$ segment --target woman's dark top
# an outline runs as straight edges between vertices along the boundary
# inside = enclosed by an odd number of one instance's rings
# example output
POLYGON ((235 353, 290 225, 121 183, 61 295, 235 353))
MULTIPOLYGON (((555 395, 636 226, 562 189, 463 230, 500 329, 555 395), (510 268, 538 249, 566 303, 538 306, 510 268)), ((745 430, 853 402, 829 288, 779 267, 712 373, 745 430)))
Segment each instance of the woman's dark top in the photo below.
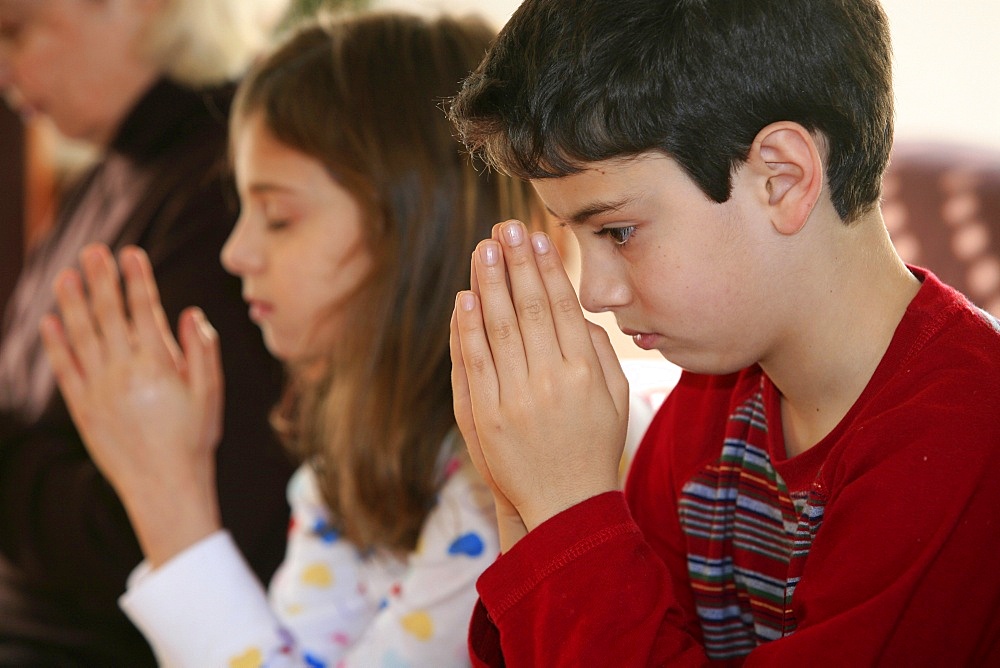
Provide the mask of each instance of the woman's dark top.
POLYGON ((241 298, 239 280, 224 272, 218 255, 239 211, 227 160, 227 117, 233 86, 198 92, 162 80, 151 88, 128 115, 107 152, 64 199, 51 236, 28 259, 7 309, 0 345, 0 665, 153 665, 153 658, 144 640, 118 609, 117 598, 124 590, 126 577, 142 556, 121 504, 88 457, 56 387, 37 332, 40 317, 53 309, 52 279, 63 266, 77 265, 77 252, 88 242, 104 241, 114 249, 137 243, 150 255, 166 314, 174 327, 183 307, 199 305, 219 332, 226 383, 224 432, 217 458, 221 517, 259 577, 266 582, 282 558, 288 515, 284 487, 293 468, 268 426, 267 413, 280 394, 281 367, 267 352, 241 298))

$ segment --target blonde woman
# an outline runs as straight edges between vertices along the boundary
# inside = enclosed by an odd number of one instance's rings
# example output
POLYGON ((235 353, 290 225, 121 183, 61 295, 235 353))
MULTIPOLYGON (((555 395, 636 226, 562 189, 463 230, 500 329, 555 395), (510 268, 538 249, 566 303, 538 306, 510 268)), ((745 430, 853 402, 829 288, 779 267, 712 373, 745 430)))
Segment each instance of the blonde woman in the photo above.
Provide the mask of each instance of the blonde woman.
POLYGON ((280 368, 267 352, 241 301, 239 281, 225 273, 217 257, 237 217, 236 195, 227 168, 227 113, 237 79, 266 42, 285 5, 281 0, 0 0, 0 83, 8 100, 25 116, 47 116, 63 135, 96 146, 101 159, 70 189, 59 210, 53 231, 27 262, 9 306, 0 342, 0 665, 153 665, 154 659, 144 639, 116 607, 127 576, 143 557, 121 504, 89 458, 61 400, 37 333, 38 323, 54 306, 51 285, 58 270, 73 262, 85 244, 100 241, 116 249, 132 243, 146 250, 159 280, 164 309, 171 321, 189 304, 199 304, 226 339, 222 362, 227 378, 225 428, 213 464, 221 517, 257 576, 267 580, 281 559, 288 511, 283 492, 292 468, 269 429, 265 415, 280 393, 280 368))

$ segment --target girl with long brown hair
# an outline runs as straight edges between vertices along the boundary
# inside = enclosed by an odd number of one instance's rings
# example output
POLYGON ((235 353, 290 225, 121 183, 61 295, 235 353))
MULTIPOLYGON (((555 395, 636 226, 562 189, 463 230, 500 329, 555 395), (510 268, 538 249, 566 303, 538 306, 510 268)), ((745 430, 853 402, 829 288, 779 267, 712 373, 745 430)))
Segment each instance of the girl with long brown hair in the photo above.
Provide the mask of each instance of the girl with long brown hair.
POLYGON ((487 48, 493 32, 478 21, 376 14, 304 26, 251 72, 238 91, 232 115, 233 161, 243 212, 222 254, 223 265, 242 279, 244 297, 269 349, 289 370, 288 394, 271 418, 302 465, 289 486, 292 520, 286 559, 270 586, 270 601, 243 564, 219 517, 213 471, 214 444, 220 434, 218 344, 212 328, 197 307, 182 314, 177 345, 162 315, 148 261, 138 249, 128 248, 118 257, 126 288, 120 292, 116 262, 105 247, 91 245, 81 256, 84 278, 68 269, 55 284, 62 315, 45 320, 43 333, 59 382, 95 461, 124 502, 146 555, 120 604, 152 643, 162 663, 173 665, 466 665, 465 637, 477 576, 496 556, 498 544, 490 494, 470 463, 454 423, 447 332, 455 293, 469 282, 469 260, 475 242, 506 216, 528 216, 525 184, 476 169, 453 136, 441 107, 487 48))

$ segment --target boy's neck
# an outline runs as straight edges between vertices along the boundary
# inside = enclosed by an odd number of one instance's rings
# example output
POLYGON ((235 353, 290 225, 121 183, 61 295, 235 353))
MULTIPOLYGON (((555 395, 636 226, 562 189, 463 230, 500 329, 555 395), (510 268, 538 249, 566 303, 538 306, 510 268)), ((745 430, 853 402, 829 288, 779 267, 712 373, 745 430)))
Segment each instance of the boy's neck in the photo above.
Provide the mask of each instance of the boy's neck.
POLYGON ((759 363, 781 393, 781 412, 786 451, 789 457, 802 453, 818 443, 840 422, 862 393, 888 348, 897 326, 920 285, 896 254, 877 209, 848 227, 838 220, 815 226, 805 248, 817 250, 803 255, 808 264, 808 282, 795 290, 798 314, 787 324, 787 333, 769 357, 759 363))

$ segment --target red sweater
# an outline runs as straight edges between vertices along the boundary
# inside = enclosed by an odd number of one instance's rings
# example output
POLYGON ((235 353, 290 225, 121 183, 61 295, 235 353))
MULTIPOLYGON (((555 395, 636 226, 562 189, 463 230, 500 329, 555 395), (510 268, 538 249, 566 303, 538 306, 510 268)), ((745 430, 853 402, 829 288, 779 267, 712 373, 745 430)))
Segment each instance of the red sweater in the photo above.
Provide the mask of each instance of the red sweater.
POLYGON ((1000 485, 992 474, 1000 469, 1000 326, 930 274, 915 270, 924 282, 897 329, 887 353, 860 398, 836 428, 811 450, 789 460, 784 451, 778 392, 757 366, 725 378, 685 374, 654 420, 633 463, 626 494, 607 493, 585 501, 538 526, 486 571, 478 583, 480 598, 470 627, 470 648, 475 666, 607 666, 686 665, 845 666, 1000 665, 1000 485))

